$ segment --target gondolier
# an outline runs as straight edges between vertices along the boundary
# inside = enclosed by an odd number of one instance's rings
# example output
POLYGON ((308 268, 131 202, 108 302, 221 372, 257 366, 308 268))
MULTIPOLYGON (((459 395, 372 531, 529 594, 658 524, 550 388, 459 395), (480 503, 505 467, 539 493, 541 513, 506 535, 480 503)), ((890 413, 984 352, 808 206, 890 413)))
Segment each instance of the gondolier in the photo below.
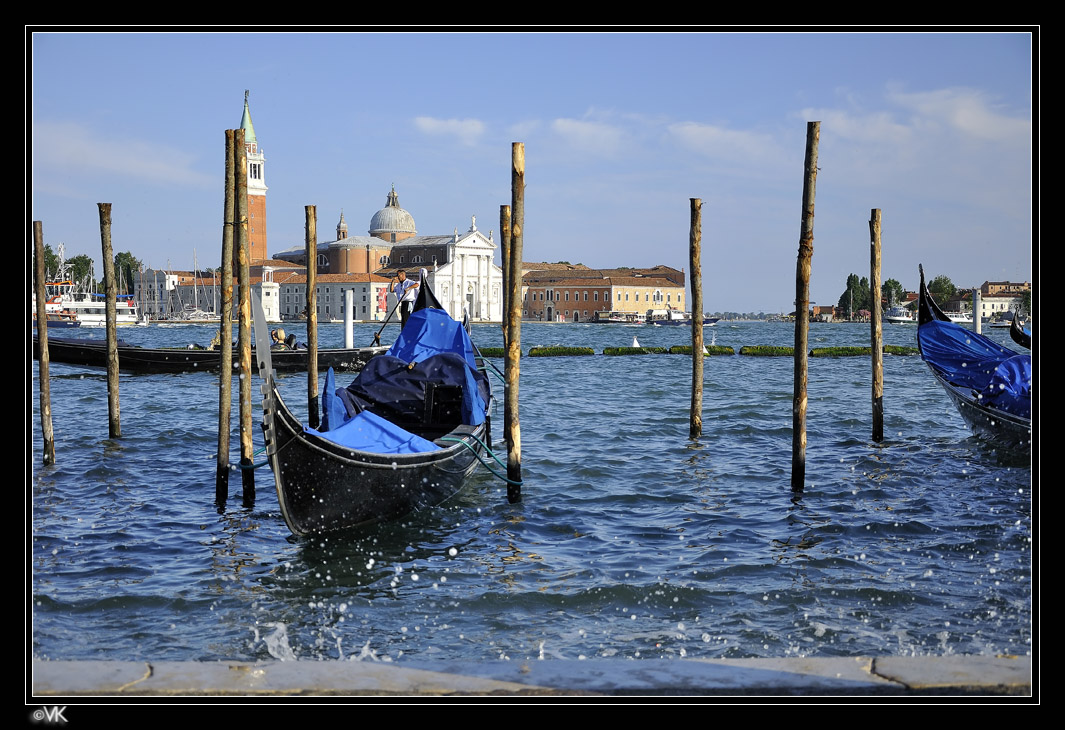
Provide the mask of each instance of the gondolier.
POLYGON ((419 282, 407 279, 405 270, 399 270, 397 280, 392 289, 399 303, 401 319, 401 327, 405 327, 409 318, 413 304, 416 298, 419 282))

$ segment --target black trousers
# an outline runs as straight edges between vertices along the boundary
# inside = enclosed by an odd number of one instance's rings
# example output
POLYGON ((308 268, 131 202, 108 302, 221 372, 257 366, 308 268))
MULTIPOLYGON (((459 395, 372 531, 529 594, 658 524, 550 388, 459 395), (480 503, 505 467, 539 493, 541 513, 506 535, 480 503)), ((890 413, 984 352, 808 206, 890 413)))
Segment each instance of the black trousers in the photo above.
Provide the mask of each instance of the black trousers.
POLYGON ((413 302, 407 301, 402 301, 400 305, 401 327, 405 327, 411 312, 413 302))

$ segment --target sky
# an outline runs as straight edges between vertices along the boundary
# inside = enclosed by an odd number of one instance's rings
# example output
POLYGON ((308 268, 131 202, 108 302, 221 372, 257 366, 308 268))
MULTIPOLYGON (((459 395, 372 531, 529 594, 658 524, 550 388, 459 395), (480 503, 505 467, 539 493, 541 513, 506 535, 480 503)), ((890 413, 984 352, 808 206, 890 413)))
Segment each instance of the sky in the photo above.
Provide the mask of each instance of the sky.
POLYGON ((423 236, 466 232, 472 222, 499 241, 500 206, 511 204, 511 144, 524 143, 526 166, 524 261, 581 263, 594 268, 669 266, 688 271, 692 197, 701 199, 701 254, 704 311, 789 313, 793 308, 808 122, 820 122, 810 297, 813 304, 836 304, 851 273, 870 278, 870 211, 882 210, 882 275, 916 291, 920 262, 929 278, 945 274, 959 287, 975 287, 986 280, 1032 281, 1038 258, 1034 121, 1038 39, 1028 27, 981 32, 877 31, 577 32, 99 32, 42 29, 27 33, 27 209, 53 249, 92 256, 102 277, 98 202, 112 203, 112 249, 131 253, 148 267, 179 270, 220 266, 226 130, 239 127, 246 89, 256 135, 266 160, 268 250, 271 254, 304 244, 305 206, 316 205, 318 239, 332 240, 342 211, 352 235, 363 235, 393 186, 423 236))

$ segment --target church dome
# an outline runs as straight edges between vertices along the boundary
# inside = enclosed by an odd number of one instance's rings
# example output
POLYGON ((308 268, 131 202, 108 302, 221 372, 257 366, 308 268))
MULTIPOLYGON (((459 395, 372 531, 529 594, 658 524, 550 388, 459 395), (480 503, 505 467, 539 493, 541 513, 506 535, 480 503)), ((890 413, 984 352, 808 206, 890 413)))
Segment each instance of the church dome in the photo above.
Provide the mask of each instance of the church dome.
POLYGON ((379 237, 391 234, 397 234, 416 235, 416 230, 414 220, 410 213, 400 207, 398 203, 398 197, 393 187, 387 198, 386 206, 374 214, 370 222, 369 235, 379 237))

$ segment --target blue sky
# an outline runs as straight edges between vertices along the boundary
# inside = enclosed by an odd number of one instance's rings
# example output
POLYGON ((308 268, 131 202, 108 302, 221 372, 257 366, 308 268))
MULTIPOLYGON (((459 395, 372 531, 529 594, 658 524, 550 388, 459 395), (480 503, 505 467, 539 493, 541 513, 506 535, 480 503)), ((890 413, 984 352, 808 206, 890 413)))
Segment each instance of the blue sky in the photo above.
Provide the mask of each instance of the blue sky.
POLYGON ((183 33, 39 32, 30 37, 29 133, 31 218, 41 221, 46 243, 101 260, 97 202, 113 203, 113 247, 160 269, 219 265, 224 176, 224 131, 239 126, 246 88, 258 140, 265 153, 269 252, 303 244, 304 205, 317 205, 319 240, 331 239, 342 210, 353 235, 363 234, 393 184, 422 235, 466 231, 474 214, 479 229, 498 231, 499 207, 510 202, 511 143, 524 142, 526 155, 525 261, 578 262, 594 267, 667 265, 687 269, 691 198, 702 198, 702 262, 706 311, 791 311, 794 295, 807 121, 821 122, 811 300, 834 305, 850 272, 869 277, 869 219, 872 208, 883 210, 883 275, 915 290, 918 263, 966 288, 990 280, 1032 280, 1037 248, 1033 219, 1033 37, 1024 29, 993 32, 457 33, 183 33))

